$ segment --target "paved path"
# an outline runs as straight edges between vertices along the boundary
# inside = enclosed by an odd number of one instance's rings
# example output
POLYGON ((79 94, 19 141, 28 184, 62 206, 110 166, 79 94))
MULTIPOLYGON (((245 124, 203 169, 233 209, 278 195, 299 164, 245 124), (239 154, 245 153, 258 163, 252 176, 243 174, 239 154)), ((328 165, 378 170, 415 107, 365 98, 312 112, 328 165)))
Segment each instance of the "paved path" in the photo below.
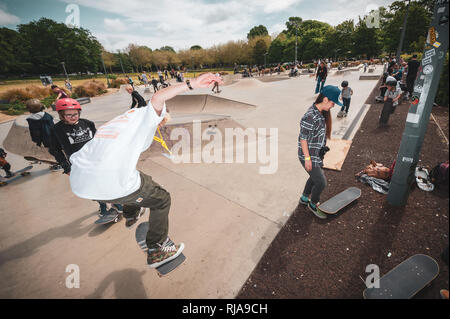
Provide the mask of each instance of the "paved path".
MULTIPOLYGON (((31 175, 0 189, 0 217, 2 221, 0 230, 0 298, 233 298, 237 293, 295 207, 307 176, 297 159, 297 141, 300 118, 314 100, 314 79, 303 75, 297 78, 266 83, 262 86, 240 85, 225 86, 218 96, 256 105, 256 110, 232 115, 237 122, 247 128, 273 128, 278 132, 266 141, 276 141, 276 170, 274 174, 260 175, 260 168, 269 166, 257 159, 256 163, 212 164, 174 164, 163 156, 150 157, 142 156, 138 167, 167 189, 172 197, 169 234, 174 241, 185 243, 186 262, 169 276, 160 279, 154 270, 147 270, 145 256, 134 241, 134 230, 126 230, 123 221, 109 226, 95 226, 98 203, 78 198, 71 193, 68 177, 58 172, 50 172, 47 165, 35 165, 31 175), (68 289, 65 284, 67 276, 66 267, 71 264, 79 265, 80 272, 80 288, 68 289)), ((107 121, 128 109, 131 99, 129 95, 120 93, 94 99, 92 103, 84 106, 83 117, 100 122, 107 121)), ((339 85, 343 79, 347 79, 354 91, 349 116, 341 121, 350 123, 377 81, 358 81, 360 72, 348 72, 343 75, 328 77, 327 84, 339 85)), ((28 163, 17 155, 7 154, 14 170, 24 166, 28 163)), ((0 146, 11 126, 11 122, 0 125, 0 146)), ((335 106, 333 119, 335 127, 341 125, 335 116, 339 110, 335 106)), ((195 94, 208 93, 208 90, 196 90, 195 94)))

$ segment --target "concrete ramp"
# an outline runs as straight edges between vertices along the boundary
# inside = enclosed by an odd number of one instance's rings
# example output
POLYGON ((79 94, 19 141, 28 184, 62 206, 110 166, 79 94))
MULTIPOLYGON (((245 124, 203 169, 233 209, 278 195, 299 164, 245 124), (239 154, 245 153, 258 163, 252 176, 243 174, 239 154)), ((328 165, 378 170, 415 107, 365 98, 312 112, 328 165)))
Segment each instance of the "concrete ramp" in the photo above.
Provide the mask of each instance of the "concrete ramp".
MULTIPOLYGON (((191 155, 197 151, 194 147, 194 137, 201 141, 201 149, 212 141, 220 140, 222 148, 226 146, 225 139, 225 135, 226 129, 237 129, 245 132, 246 128, 232 119, 232 117, 212 114, 201 113, 199 114, 177 115, 172 117, 171 121, 160 130, 161 134, 169 149, 173 151, 173 146, 181 141, 184 137, 189 145, 188 149, 183 151, 188 151, 191 155), (173 132, 176 128, 178 131, 173 132)), ((150 148, 141 155, 141 160, 154 156, 158 156, 168 152, 158 143, 154 142, 150 148)), ((244 139, 242 147, 246 146, 248 141, 244 139)), ((181 158, 181 151, 180 154, 173 154, 181 158)), ((255 132, 255 137, 258 135, 255 132)))
POLYGON ((166 102, 166 106, 171 114, 187 114, 204 112, 205 113, 226 113, 237 110, 241 110, 256 109, 255 105, 245 103, 206 94, 195 95, 193 94, 186 94, 184 95, 178 95, 166 102))
POLYGON ((231 85, 228 87, 250 88, 256 88, 267 87, 268 85, 268 84, 258 80, 254 78, 244 78, 239 81, 238 82, 231 85))

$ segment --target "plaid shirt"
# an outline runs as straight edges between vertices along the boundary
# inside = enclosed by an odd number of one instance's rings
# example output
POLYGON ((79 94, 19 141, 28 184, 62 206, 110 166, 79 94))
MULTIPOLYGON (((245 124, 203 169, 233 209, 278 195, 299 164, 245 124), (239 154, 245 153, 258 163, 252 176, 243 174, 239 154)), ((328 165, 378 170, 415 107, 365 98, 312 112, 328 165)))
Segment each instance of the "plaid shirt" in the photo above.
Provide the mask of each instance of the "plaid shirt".
POLYGON ((305 157, 302 150, 300 140, 306 140, 308 145, 309 154, 311 158, 312 163, 312 167, 323 167, 323 162, 320 156, 320 151, 322 147, 326 145, 326 137, 325 132, 326 124, 325 119, 315 105, 313 104, 306 112, 301 120, 300 125, 300 133, 298 139, 298 156, 303 165, 305 161, 305 157))

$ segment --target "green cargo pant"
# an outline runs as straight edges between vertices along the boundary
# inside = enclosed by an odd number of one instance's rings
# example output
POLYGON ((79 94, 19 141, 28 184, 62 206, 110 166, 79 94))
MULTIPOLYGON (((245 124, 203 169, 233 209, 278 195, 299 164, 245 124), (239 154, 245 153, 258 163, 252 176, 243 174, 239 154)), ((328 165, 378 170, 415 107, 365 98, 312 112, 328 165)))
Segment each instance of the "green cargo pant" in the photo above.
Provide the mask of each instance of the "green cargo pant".
POLYGON ((135 217, 139 212, 141 207, 150 208, 149 225, 149 229, 146 238, 147 247, 151 248, 155 248, 156 244, 162 244, 166 239, 168 235, 168 216, 171 204, 171 198, 169 193, 158 184, 152 180, 152 177, 139 171, 141 179, 141 185, 139 189, 133 193, 124 197, 107 201, 110 203, 123 205, 123 214, 125 218, 135 217))

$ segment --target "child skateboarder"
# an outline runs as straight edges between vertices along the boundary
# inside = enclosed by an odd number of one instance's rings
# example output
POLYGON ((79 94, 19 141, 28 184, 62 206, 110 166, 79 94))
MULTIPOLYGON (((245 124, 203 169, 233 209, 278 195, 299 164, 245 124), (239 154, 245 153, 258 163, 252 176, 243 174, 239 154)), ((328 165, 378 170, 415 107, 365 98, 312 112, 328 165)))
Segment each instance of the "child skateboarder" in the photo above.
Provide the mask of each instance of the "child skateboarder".
POLYGON ((147 107, 132 109, 117 117, 102 126, 97 132, 94 138, 90 141, 79 151, 73 154, 71 158, 72 167, 70 182, 73 193, 79 197, 107 202, 123 204, 126 226, 130 227, 135 224, 141 207, 148 207, 151 211, 149 219, 149 228, 146 238, 146 243, 148 248, 147 263, 149 267, 155 268, 177 257, 184 248, 184 243, 176 244, 169 239, 168 234, 169 229, 168 216, 171 204, 171 197, 169 193, 152 179, 152 177, 141 172, 136 169, 140 154, 151 146, 157 127, 165 116, 166 112, 165 102, 178 94, 193 88, 207 88, 216 81, 223 83, 220 78, 210 73, 206 73, 193 80, 171 86, 160 90, 155 93, 147 107))
MULTIPOLYGON (((88 142, 93 138, 96 132, 95 124, 89 120, 80 118, 81 110, 81 106, 77 100, 69 98, 57 100, 56 109, 57 110, 61 121, 57 123, 54 127, 55 150, 60 153, 64 152, 65 156, 61 157, 54 157, 64 169, 64 173, 70 175, 71 169, 71 164, 69 160, 72 155, 77 152, 88 142)), ((100 217, 105 216, 109 213, 113 214, 115 212, 108 212, 105 203, 100 203, 100 217)), ((121 205, 115 206, 120 213, 123 210, 121 205)))
POLYGON ((347 116, 350 105, 351 99, 351 95, 353 94, 353 90, 348 86, 348 81, 343 81, 341 84, 342 89, 341 94, 341 100, 343 101, 343 105, 340 111, 337 115, 339 117, 345 117, 347 116))
POLYGON ((5 169, 6 176, 4 177, 9 178, 10 178, 14 176, 10 170, 11 168, 11 166, 6 159, 7 153, 3 150, 5 149, 0 148, 0 166, 4 171, 5 169))

